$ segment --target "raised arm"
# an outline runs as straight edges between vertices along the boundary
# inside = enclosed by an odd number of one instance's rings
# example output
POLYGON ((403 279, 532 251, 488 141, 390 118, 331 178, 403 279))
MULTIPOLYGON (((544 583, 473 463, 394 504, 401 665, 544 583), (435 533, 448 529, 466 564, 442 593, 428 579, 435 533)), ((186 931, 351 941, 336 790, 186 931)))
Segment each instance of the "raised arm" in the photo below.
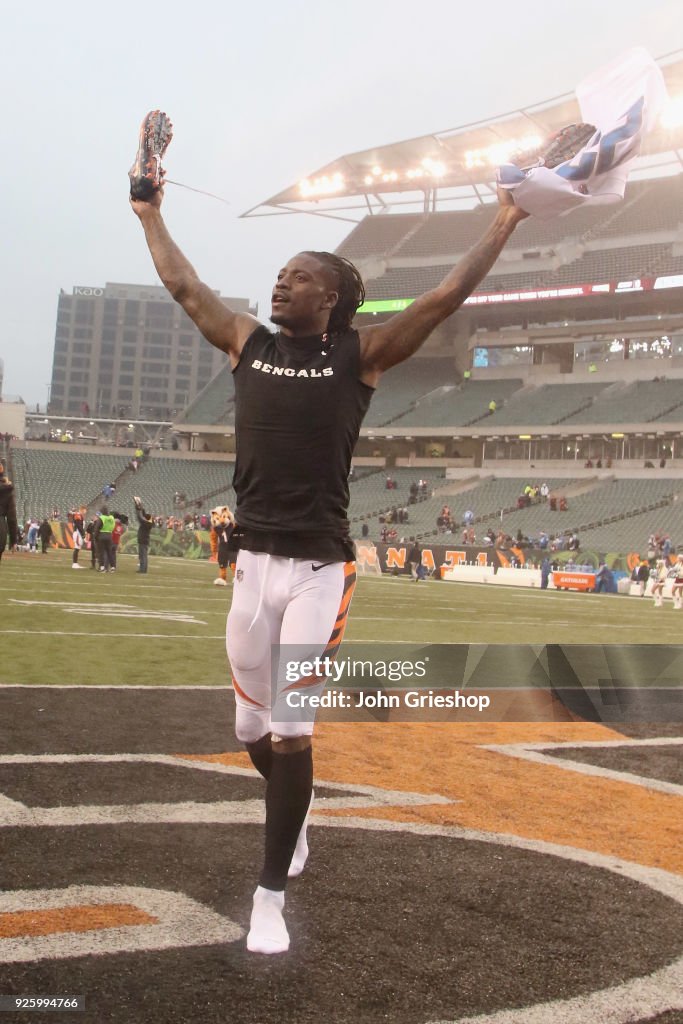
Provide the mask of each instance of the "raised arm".
POLYGON ((514 205, 509 191, 499 190, 499 209, 493 222, 481 239, 457 264, 437 287, 422 295, 408 307, 385 322, 359 331, 361 346, 361 377, 367 383, 374 387, 382 372, 405 360, 415 353, 437 326, 455 312, 489 272, 518 222, 529 215, 514 205))
POLYGON ((192 265, 172 239, 163 220, 160 208, 163 197, 163 189, 154 193, 149 201, 131 200, 131 206, 141 222, 154 264, 164 285, 209 342, 229 355, 234 366, 238 360, 244 343, 260 322, 248 314, 235 312, 225 305, 213 291, 200 280, 192 265))

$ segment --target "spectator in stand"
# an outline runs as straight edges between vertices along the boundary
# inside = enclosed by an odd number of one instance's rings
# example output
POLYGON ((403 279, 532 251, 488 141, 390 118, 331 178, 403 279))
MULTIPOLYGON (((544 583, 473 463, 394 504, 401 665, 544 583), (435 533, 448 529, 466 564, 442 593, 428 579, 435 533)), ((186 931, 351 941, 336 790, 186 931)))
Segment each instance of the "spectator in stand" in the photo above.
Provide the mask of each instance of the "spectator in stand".
POLYGON ((474 546, 476 543, 476 536, 475 531, 473 527, 469 527, 467 530, 467 538, 466 543, 470 546, 474 546))
POLYGON ((18 528, 13 483, 5 476, 4 465, 0 462, 0 561, 7 546, 11 552, 18 542, 18 528))
POLYGON ((465 512, 463 517, 464 523, 467 527, 471 526, 474 520, 474 515, 473 511, 468 509, 465 512))
POLYGON ((51 541, 55 538, 50 524, 46 516, 42 521, 38 529, 38 533, 41 543, 41 549, 43 554, 46 554, 51 541))
POLYGON ((545 499, 547 499, 549 495, 550 491, 549 492, 549 487, 546 482, 543 482, 540 487, 540 496, 545 499))
POLYGON ((419 488, 417 482, 410 483, 409 494, 409 503, 413 504, 417 502, 419 488))
POLYGON ((548 548, 549 540, 548 534, 544 531, 541 531, 538 538, 537 545, 540 550, 545 550, 548 548))
POLYGON ((491 415, 496 411, 497 407, 497 403, 495 399, 492 399, 488 405, 488 414, 491 415))

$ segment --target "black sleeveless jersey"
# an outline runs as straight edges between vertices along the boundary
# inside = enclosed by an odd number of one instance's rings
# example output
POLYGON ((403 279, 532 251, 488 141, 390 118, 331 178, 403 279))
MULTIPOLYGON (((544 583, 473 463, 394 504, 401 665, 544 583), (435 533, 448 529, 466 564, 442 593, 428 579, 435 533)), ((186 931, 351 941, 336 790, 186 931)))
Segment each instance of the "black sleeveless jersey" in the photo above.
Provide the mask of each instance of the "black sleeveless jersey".
POLYGON ((351 330, 330 340, 316 336, 293 339, 260 325, 247 340, 233 373, 235 389, 235 420, 237 455, 233 484, 237 498, 235 514, 237 526, 232 539, 233 546, 283 556, 329 561, 345 561, 355 558, 346 514, 349 501, 348 479, 352 455, 374 389, 360 381, 360 344, 357 332, 351 330))

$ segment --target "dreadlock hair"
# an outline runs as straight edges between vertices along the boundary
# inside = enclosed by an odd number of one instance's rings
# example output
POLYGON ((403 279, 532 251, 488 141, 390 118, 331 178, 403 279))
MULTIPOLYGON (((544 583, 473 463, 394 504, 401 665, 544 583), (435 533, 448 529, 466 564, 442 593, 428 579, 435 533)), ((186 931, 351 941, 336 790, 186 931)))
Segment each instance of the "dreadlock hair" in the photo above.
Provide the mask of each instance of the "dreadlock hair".
POLYGON ((336 287, 339 294, 338 300, 331 312, 328 324, 328 334, 332 335, 344 333, 350 328, 357 309, 365 302, 365 291, 363 281, 357 268, 347 259, 325 251, 306 251, 304 255, 310 255, 316 259, 334 272, 337 278, 336 287))

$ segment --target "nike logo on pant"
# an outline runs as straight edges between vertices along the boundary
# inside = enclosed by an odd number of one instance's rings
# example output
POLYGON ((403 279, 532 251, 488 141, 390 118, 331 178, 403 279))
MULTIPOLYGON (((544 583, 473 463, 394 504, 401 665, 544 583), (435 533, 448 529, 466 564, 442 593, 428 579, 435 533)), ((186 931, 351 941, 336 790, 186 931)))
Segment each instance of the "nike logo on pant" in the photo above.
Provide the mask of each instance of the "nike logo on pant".
POLYGON ((316 572, 326 567, 327 566, 334 564, 333 562, 329 562, 327 563, 323 563, 319 565, 312 564, 311 567, 313 572, 316 572))

